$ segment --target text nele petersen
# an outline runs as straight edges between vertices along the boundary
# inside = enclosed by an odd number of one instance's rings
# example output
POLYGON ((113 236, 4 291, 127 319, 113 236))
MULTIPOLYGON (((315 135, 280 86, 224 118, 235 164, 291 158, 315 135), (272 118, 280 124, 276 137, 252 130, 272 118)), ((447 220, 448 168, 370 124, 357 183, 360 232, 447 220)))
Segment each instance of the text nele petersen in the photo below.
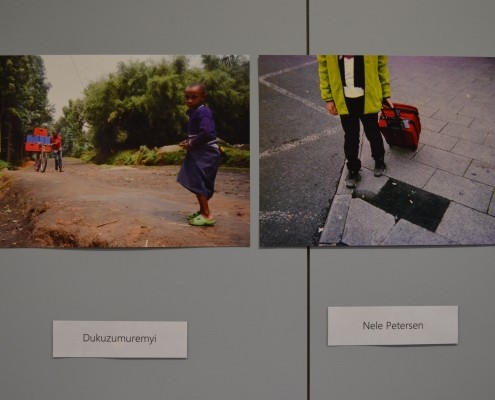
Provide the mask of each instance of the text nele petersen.
POLYGON ((372 322, 373 321, 364 321, 362 327, 363 330, 384 330, 382 329, 389 330, 424 330, 424 325, 420 322, 395 322, 387 321, 384 323, 376 321, 372 322))

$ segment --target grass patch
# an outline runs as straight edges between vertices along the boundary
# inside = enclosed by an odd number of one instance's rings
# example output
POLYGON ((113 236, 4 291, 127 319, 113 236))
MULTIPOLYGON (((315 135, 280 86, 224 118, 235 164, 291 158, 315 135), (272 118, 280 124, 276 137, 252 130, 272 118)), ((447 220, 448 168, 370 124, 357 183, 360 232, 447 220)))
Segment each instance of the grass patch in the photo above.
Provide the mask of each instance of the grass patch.
POLYGON ((91 150, 89 150, 82 153, 80 157, 81 160, 88 163, 91 162, 95 162, 96 158, 97 155, 95 150, 93 149, 91 150))
POLYGON ((159 153, 158 148, 150 149, 146 146, 142 146, 137 150, 124 150, 111 157, 105 161, 107 164, 116 165, 125 165, 132 166, 143 165, 147 166, 160 165, 176 165, 181 163, 185 154, 185 150, 174 151, 176 152, 159 153))
MULTIPOLYGON (((177 151, 167 152, 159 152, 158 148, 150 149, 146 146, 142 146, 137 150, 128 150, 122 151, 111 157, 103 161, 105 164, 114 165, 122 165, 133 166, 142 165, 149 166, 172 165, 180 165, 185 157, 186 151, 181 149, 177 151)), ((250 151, 236 147, 237 146, 222 145, 222 157, 221 166, 233 168, 249 168, 250 164, 250 151)), ((96 161, 96 154, 92 153, 85 153, 82 158, 85 161, 96 161)))
POLYGON ((11 164, 5 161, 1 160, 0 161, 0 170, 7 169, 12 170, 10 169, 14 169, 14 166, 11 164))
POLYGON ((221 146, 224 151, 221 164, 228 167, 243 168, 250 168, 250 151, 245 149, 241 149, 234 146, 221 146))

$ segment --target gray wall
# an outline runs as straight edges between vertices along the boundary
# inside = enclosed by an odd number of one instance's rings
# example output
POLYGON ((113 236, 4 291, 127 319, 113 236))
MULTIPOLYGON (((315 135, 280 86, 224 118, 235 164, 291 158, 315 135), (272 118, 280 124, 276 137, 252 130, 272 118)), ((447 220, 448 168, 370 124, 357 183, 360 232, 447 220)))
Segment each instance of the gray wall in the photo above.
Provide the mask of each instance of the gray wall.
MULTIPOLYGON (((495 247, 466 247, 462 248, 342 249, 318 249, 311 252, 311 292, 310 399, 315 400, 332 398, 342 400, 365 399, 481 399, 493 397, 493 361, 495 357, 495 346, 493 342, 495 295, 493 289, 495 281, 495 247), (459 342, 458 346, 344 347, 327 347, 327 306, 409 306, 413 305, 459 305, 459 342)), ((353 54, 426 55, 473 56, 495 56, 495 28, 491 21, 495 12, 495 3, 481 0, 466 2, 459 0, 374 1, 348 0, 340 2, 313 0, 311 4, 310 53, 340 53, 344 50, 353 54), (353 34, 341 36, 351 28, 353 34)))
MULTIPOLYGON (((306 54, 307 48, 305 1, 295 0, 189 2, 148 0, 139 1, 49 1, 19 0, 3 6, 0 16, 0 54, 208 54, 250 54, 252 58, 252 129, 253 141, 251 249, 196 249, 120 251, 53 250, 0 250, 0 396, 7 399, 159 399, 307 399, 306 381, 306 284, 306 249, 258 250, 258 165, 257 160, 258 120, 256 55, 261 54, 306 54), (104 320, 189 320, 189 356, 187 360, 51 359, 51 321, 55 319, 104 320)), ((493 346, 490 333, 495 327, 492 309, 495 299, 491 285, 495 280, 493 247, 449 249, 322 249, 311 251, 311 332, 310 361, 311 398, 359 399, 424 398, 448 399, 489 398, 493 346), (451 304, 460 306, 460 344, 456 346, 388 348, 327 348, 326 344, 326 307, 340 305, 431 305, 451 304)), ((311 53, 344 51, 395 54, 493 56, 495 3, 487 0, 460 1, 350 0, 344 2, 315 0, 310 3, 309 49, 311 53)))
POLYGON ((311 264, 311 400, 328 399, 331 393, 335 399, 442 399, 483 399, 493 397, 493 361, 495 357, 495 347, 493 343, 493 331, 495 327, 494 307, 495 299, 493 289, 495 278, 492 248, 473 248, 430 249, 422 248, 396 249, 363 249, 354 251, 351 258, 348 251, 338 249, 330 255, 325 249, 313 251, 311 264), (359 346, 327 347, 327 306, 428 306, 432 305, 459 305, 459 344, 439 346, 359 346))

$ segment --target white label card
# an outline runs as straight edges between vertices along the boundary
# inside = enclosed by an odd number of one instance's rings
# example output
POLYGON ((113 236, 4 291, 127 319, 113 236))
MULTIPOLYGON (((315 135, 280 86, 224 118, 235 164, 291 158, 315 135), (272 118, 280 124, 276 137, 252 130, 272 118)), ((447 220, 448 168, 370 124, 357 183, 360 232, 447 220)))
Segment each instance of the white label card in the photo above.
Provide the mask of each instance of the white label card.
POLYGON ((393 306, 389 307, 328 307, 328 346, 357 345, 409 345, 458 344, 458 306, 393 306))
POLYGON ((53 321, 53 358, 68 357, 132 358, 187 358, 187 322, 155 321, 150 322, 134 321, 53 321))

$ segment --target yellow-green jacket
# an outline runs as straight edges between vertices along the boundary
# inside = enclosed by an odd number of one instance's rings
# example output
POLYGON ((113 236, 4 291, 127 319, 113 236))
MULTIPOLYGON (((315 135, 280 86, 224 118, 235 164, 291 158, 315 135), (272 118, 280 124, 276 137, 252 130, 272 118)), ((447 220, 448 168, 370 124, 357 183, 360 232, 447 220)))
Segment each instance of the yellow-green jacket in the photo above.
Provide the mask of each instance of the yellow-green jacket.
MULTIPOLYGON (((366 114, 380 112, 383 99, 389 98, 391 94, 387 62, 388 62, 387 56, 368 56, 364 55, 364 69, 365 89, 364 112, 366 114)), ((317 55, 321 97, 326 102, 333 101, 340 115, 349 114, 345 101, 343 88, 340 73, 337 55, 317 55)))

